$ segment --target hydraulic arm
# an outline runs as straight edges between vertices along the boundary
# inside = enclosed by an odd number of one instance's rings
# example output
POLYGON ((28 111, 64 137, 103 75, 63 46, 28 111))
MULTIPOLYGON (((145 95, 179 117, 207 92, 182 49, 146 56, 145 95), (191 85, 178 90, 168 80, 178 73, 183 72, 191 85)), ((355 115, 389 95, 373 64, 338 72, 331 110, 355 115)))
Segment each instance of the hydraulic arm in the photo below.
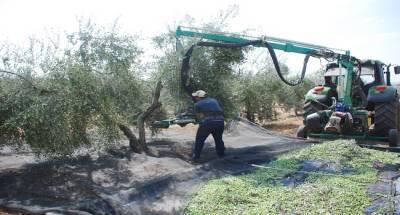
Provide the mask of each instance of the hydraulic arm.
MULTIPOLYGON (((306 72, 308 62, 310 57, 323 58, 335 61, 341 66, 346 67, 351 74, 353 73, 353 65, 358 64, 359 60, 351 56, 350 55, 350 51, 330 48, 323 46, 306 43, 290 40, 273 37, 264 36, 259 38, 237 34, 218 32, 212 32, 204 29, 183 27, 179 26, 176 30, 175 35, 177 39, 177 47, 183 47, 178 38, 185 37, 192 37, 201 39, 200 41, 193 45, 185 52, 182 60, 181 73, 181 84, 186 93, 191 97, 194 90, 189 77, 190 63, 190 59, 194 49, 198 47, 235 48, 240 48, 248 46, 267 48, 272 60, 278 75, 283 82, 291 86, 294 86, 302 83, 306 72), (300 78, 300 79, 294 82, 285 79, 281 71, 275 50, 279 50, 293 53, 304 54, 305 56, 300 78)), ((344 103, 351 104, 351 94, 350 96, 352 76, 353 75, 347 75, 348 89, 345 89, 346 93, 344 97, 344 103)), ((191 120, 186 117, 184 123, 180 123, 179 117, 172 120, 168 120, 168 124, 164 119, 164 127, 169 127, 170 124, 186 124, 191 120)))
POLYGON ((260 38, 249 36, 237 34, 228 33, 220 32, 212 32, 204 30, 204 29, 179 26, 176 31, 175 34, 177 38, 184 36, 189 37, 194 37, 214 41, 235 44, 242 44, 247 43, 251 41, 260 41, 253 46, 260 47, 266 47, 265 42, 267 42, 274 49, 281 50, 287 52, 292 52, 302 54, 308 54, 312 53, 318 56, 325 57, 323 56, 332 57, 336 54, 343 54, 350 55, 350 51, 343 50, 330 48, 323 46, 290 40, 273 37, 265 36, 260 38))
POLYGON ((337 62, 341 67, 345 67, 349 73, 346 76, 346 86, 344 90, 344 96, 342 99, 345 104, 351 105, 351 84, 355 65, 360 65, 360 61, 356 58, 350 55, 350 51, 346 50, 336 49, 297 41, 265 36, 259 38, 237 34, 218 32, 213 32, 198 28, 191 28, 179 26, 176 31, 177 43, 181 48, 179 37, 191 37, 200 38, 201 41, 191 46, 186 52, 182 61, 181 74, 181 83, 186 93, 190 96, 193 90, 189 80, 189 66, 190 58, 194 48, 200 46, 226 48, 239 48, 247 46, 251 46, 267 48, 270 55, 279 78, 285 83, 291 86, 294 86, 302 83, 306 72, 308 62, 310 57, 322 58, 337 62), (281 71, 275 50, 279 50, 293 53, 304 54, 305 56, 300 78, 296 82, 286 80, 281 71))

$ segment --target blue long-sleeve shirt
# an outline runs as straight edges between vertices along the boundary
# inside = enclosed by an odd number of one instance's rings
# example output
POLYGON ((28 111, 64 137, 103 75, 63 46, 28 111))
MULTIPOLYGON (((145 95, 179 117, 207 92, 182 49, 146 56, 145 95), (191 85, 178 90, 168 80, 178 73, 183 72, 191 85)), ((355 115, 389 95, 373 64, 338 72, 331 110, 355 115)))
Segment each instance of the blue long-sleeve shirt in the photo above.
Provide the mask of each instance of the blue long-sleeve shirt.
POLYGON ((196 113, 202 113, 206 116, 209 116, 214 115, 212 116, 221 115, 222 117, 222 109, 219 104, 217 100, 213 98, 209 97, 206 97, 200 100, 201 101, 196 102, 194 107, 196 113))

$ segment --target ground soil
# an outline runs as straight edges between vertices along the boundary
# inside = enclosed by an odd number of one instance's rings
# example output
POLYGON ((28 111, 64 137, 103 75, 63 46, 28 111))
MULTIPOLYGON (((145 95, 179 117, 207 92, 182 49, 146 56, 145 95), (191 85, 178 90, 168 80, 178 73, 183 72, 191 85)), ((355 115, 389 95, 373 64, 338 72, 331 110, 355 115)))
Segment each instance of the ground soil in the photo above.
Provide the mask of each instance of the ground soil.
POLYGON ((273 131, 286 135, 291 136, 295 138, 298 127, 303 124, 303 117, 299 117, 291 115, 290 115, 286 117, 286 118, 273 121, 265 122, 262 126, 267 129, 273 131))
POLYGON ((274 111, 278 114, 274 120, 265 120, 262 122, 256 122, 259 124, 263 127, 271 131, 274 131, 287 136, 296 137, 296 133, 299 126, 303 124, 303 117, 301 113, 299 116, 296 116, 294 111, 292 110, 286 110, 282 108, 277 107, 274 111))
POLYGON ((141 154, 134 154, 129 151, 128 142, 124 141, 119 144, 108 149, 79 155, 72 158, 57 160, 36 159, 28 150, 18 152, 7 147, 0 151, 0 208, 5 212, 13 214, 42 214, 51 212, 65 214, 181 214, 187 201, 201 184, 211 179, 233 174, 240 174, 253 168, 250 164, 264 163, 274 159, 277 155, 309 145, 307 141, 297 139, 284 136, 244 120, 238 120, 229 124, 224 137, 227 156, 222 159, 217 158, 211 138, 207 139, 200 162, 196 164, 188 162, 188 155, 190 154, 196 129, 196 125, 189 125, 182 128, 178 126, 165 130, 153 137, 148 137, 150 148, 160 157, 152 157, 141 154))

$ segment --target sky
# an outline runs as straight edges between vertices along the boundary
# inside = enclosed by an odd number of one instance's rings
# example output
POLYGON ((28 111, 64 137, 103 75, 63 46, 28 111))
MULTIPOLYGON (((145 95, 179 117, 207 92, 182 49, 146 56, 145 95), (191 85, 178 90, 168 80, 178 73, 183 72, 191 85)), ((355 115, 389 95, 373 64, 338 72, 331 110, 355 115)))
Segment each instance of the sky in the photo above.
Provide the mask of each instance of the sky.
MULTIPOLYGON (((17 43, 21 43, 30 35, 44 35, 47 31, 64 32, 69 32, 78 30, 78 21, 80 17, 89 18, 97 24, 102 25, 109 25, 117 18, 122 30, 128 34, 141 34, 144 40, 149 40, 154 36, 167 30, 168 26, 174 26, 180 20, 189 15, 197 20, 206 22, 216 17, 219 11, 226 10, 234 5, 238 8, 236 16, 230 20, 228 30, 232 32, 241 32, 246 30, 255 36, 270 36, 279 37, 342 49, 350 50, 353 55, 359 58, 379 59, 387 63, 400 64, 400 1, 394 0, 336 0, 332 1, 318 0, 281 0, 277 1, 265 0, 207 0, 195 1, 169 0, 165 1, 147 0, 114 0, 110 1, 94 0, 0 0, 0 41, 8 40, 17 43)), ((300 70, 302 57, 285 57, 291 69, 300 70)), ((151 51, 150 45, 143 47, 151 51)))

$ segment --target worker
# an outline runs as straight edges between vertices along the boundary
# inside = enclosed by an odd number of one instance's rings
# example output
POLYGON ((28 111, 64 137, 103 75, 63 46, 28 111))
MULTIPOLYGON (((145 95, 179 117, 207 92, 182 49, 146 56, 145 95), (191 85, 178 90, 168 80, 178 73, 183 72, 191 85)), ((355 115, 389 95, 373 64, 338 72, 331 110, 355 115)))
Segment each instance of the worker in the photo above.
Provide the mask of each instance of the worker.
POLYGON ((324 78, 325 82, 324 86, 329 87, 335 90, 336 90, 337 86, 332 80, 332 77, 330 76, 325 76, 324 78))
POLYGON ((215 142, 215 146, 218 157, 223 157, 225 149, 223 140, 224 124, 224 119, 222 110, 217 100, 208 96, 204 90, 199 90, 191 94, 196 101, 194 109, 199 125, 196 136, 195 145, 193 150, 192 159, 193 162, 197 162, 199 160, 202 149, 205 141, 211 133, 215 142))

